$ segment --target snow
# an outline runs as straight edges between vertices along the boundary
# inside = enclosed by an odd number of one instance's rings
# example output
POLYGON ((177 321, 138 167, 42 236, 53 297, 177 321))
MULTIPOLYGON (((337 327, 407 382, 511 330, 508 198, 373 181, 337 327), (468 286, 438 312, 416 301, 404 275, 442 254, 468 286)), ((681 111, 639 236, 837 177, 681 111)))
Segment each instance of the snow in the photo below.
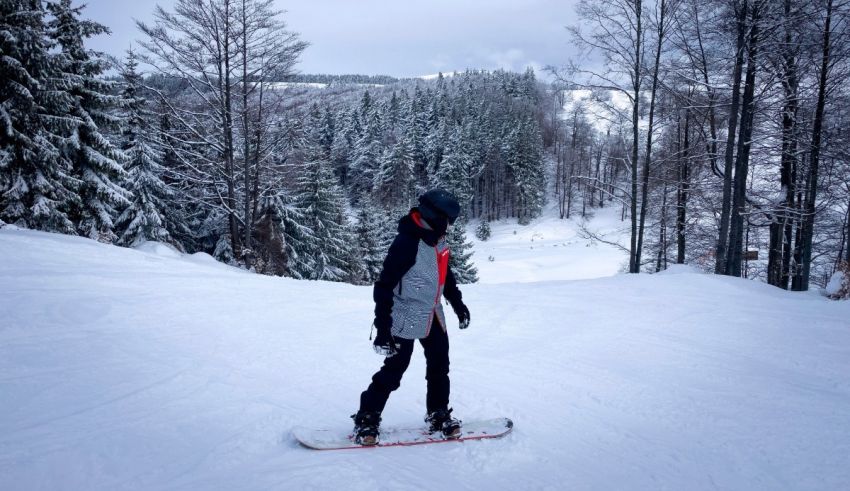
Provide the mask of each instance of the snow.
MULTIPOLYGON (((467 235, 474 246, 473 258, 479 271, 480 282, 490 284, 495 283, 530 282, 587 279, 611 276, 619 272, 628 261, 628 256, 615 247, 583 238, 578 221, 558 219, 556 209, 548 208, 542 218, 527 226, 518 225, 515 219, 491 222, 491 238, 482 242, 476 238, 474 232, 479 222, 472 222, 467 227, 467 235)), ((607 235, 612 242, 620 242, 623 225, 619 220, 619 209, 605 208, 597 211, 593 221, 594 233, 607 235)))
POLYGON ((690 274, 702 274, 703 272, 697 268, 690 265, 682 264, 670 264, 667 269, 660 272, 657 274, 667 275, 690 274))
POLYGON ((836 271, 831 277, 829 281, 824 290, 824 293, 829 296, 833 296, 838 294, 844 281, 844 273, 841 271, 836 271))
MULTIPOLYGON (((561 113, 561 118, 567 120, 571 118, 571 111, 581 103, 588 121, 599 134, 605 134, 622 121, 628 121, 631 116, 632 101, 627 94, 619 90, 570 89, 565 91, 565 98, 561 113)), ((640 118, 639 125, 643 132, 649 127, 647 118, 640 118)), ((649 94, 641 93, 647 97, 649 94)))
POLYGON ((286 90, 292 88, 302 88, 319 89, 323 89, 327 88, 329 84, 325 83, 311 82, 270 82, 267 86, 273 90, 286 90))
MULTIPOLYGON (((293 88, 324 89, 326 89, 331 85, 327 83, 313 82, 268 82, 268 87, 273 90, 287 90, 293 88)), ((384 87, 384 84, 356 83, 345 83, 345 85, 366 88, 377 88, 384 87)))
MULTIPOLYGON (((758 282, 705 274, 615 275, 623 257, 599 245, 582 244, 575 224, 545 218, 527 227, 497 222, 491 241, 475 246, 482 283, 461 288, 473 316, 470 328, 461 332, 450 318, 452 350, 452 405, 461 420, 507 416, 515 422, 514 432, 501 440, 321 453, 299 447, 290 436, 293 426, 348 428, 361 391, 381 362, 368 345, 373 303, 369 287, 265 277, 210 263, 206 257, 117 248, 85 239, 3 227, 0 236, 0 489, 23 490, 512 489, 849 489, 850 480, 850 303, 779 290, 758 282)), ((418 347, 408 373, 383 414, 386 425, 407 426, 420 422, 424 412, 424 361, 418 347)), ((613 217, 601 213, 591 225, 602 230, 613 217)))
POLYGON ((167 244, 155 241, 145 241, 134 247, 134 249, 152 254, 158 256, 168 258, 176 258, 181 256, 181 253, 172 246, 167 244))

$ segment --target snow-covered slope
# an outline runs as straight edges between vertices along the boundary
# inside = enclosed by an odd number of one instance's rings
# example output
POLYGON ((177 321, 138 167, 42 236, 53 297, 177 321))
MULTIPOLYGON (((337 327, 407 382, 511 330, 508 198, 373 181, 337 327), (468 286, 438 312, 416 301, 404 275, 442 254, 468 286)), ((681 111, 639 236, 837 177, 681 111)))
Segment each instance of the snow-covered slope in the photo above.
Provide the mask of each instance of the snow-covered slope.
MULTIPOLYGON (((322 453, 299 448, 288 434, 293 425, 348 427, 359 395, 382 360, 370 350, 371 294, 370 288, 257 276, 216 264, 203 256, 183 257, 158 246, 139 251, 101 245, 84 239, 20 230, 0 229, 0 490, 253 489, 849 489, 850 469, 850 302, 831 302, 814 295, 789 293, 749 281, 698 274, 621 275, 589 280, 508 282, 506 276, 462 289, 472 313, 472 327, 461 333, 452 322, 452 404, 460 418, 509 416, 517 423, 513 434, 500 440, 404 448, 374 449, 322 453)), ((424 411, 424 362, 418 347, 413 363, 383 416, 386 425, 420 422, 424 411)), ((543 280, 571 259, 552 253, 538 269, 543 280)), ((505 238, 492 265, 508 264, 511 252, 505 238)))
MULTIPOLYGON (((517 225, 516 220, 505 220, 491 223, 492 236, 486 241, 477 240, 473 233, 479 222, 470 223, 467 234, 474 247, 473 259, 479 272, 479 282, 486 283, 533 282, 563 280, 588 279, 611 276, 622 270, 628 262, 628 255, 610 245, 585 239, 577 222, 559 219, 555 208, 549 207, 541 218, 526 226, 517 225)), ((619 211, 612 207, 595 211, 592 228, 595 234, 604 235, 608 241, 627 244, 627 239, 621 236, 624 225, 619 219, 619 211)))

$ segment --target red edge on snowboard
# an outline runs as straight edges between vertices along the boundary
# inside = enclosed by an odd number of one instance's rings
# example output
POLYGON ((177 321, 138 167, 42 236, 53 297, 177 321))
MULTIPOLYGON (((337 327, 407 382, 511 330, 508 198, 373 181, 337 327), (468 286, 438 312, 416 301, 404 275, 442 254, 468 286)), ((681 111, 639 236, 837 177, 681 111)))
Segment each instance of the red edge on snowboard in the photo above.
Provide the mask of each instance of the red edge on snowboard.
MULTIPOLYGON (((339 440, 340 445, 330 446, 318 446, 322 443, 310 443, 309 433, 324 432, 328 434, 329 430, 311 430, 304 428, 293 428, 293 436, 303 446, 310 449, 323 451, 332 450, 345 450, 403 446, 411 446, 431 444, 501 438, 511 432, 513 428, 513 421, 508 418, 498 418, 484 423, 494 423, 492 428, 476 431, 475 427, 481 426, 481 422, 468 423, 464 428, 471 425, 472 429, 465 431, 463 435, 457 438, 435 438, 423 432, 419 436, 428 436, 420 440, 402 441, 392 441, 388 443, 379 443, 375 445, 358 445, 353 442, 353 435, 347 435, 339 440)), ((423 431, 419 429, 396 429, 390 428, 386 431, 392 434, 404 431, 423 431)))

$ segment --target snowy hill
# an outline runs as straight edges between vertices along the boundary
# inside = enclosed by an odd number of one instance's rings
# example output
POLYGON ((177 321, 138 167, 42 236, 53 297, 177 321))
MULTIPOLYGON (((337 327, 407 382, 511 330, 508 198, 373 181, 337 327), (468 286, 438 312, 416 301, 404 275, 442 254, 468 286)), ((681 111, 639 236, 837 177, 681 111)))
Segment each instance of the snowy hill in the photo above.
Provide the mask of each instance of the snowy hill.
MULTIPOLYGON (((673 270, 678 273, 554 281, 585 262, 589 270, 576 277, 607 276, 619 269, 618 254, 583 243, 569 231, 543 222, 525 228, 504 224, 495 226, 492 241, 477 244, 482 283, 462 289, 472 313, 472 327, 461 333, 451 321, 453 407, 460 418, 509 416, 517 423, 513 434, 500 440, 430 446, 319 453, 299 448, 288 434, 293 425, 348 427, 359 396, 380 361, 367 340, 372 308, 370 288, 258 276, 216 264, 203 255, 183 257, 164 247, 128 250, 73 237, 4 228, 0 232, 0 490, 247 489, 849 489, 850 476, 850 302, 831 302, 813 294, 793 294, 750 281, 673 270), (529 240, 534 227, 542 238, 529 240)), ((420 422, 424 412, 424 362, 418 347, 414 361, 384 414, 385 425, 420 422)))

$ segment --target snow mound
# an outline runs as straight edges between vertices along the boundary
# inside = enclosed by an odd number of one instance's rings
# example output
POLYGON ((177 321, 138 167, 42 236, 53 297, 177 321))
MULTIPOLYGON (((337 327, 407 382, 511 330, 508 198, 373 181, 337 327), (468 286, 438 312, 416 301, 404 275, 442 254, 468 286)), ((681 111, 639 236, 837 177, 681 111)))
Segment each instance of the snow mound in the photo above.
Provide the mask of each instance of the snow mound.
POLYGON ((146 241, 133 247, 134 249, 161 257, 166 258, 179 258, 183 256, 174 246, 165 243, 153 241, 146 241))
POLYGON ((7 230, 7 231, 16 230, 21 230, 18 226, 4 222, 3 220, 0 220, 0 229, 7 230))
POLYGON ((213 257, 210 254, 202 252, 198 252, 187 256, 187 260, 188 259, 194 262, 205 264, 221 264, 213 257))
POLYGON ((844 274, 840 271, 836 271, 831 277, 825 289, 825 293, 830 296, 837 295, 844 281, 844 274))
POLYGON ((702 274, 704 272, 690 265, 684 264, 671 264, 664 270, 656 274, 665 275, 695 274, 702 274))
POLYGON ((834 273, 826 287, 824 293, 831 298, 836 299, 850 299, 850 264, 845 263, 834 273))

